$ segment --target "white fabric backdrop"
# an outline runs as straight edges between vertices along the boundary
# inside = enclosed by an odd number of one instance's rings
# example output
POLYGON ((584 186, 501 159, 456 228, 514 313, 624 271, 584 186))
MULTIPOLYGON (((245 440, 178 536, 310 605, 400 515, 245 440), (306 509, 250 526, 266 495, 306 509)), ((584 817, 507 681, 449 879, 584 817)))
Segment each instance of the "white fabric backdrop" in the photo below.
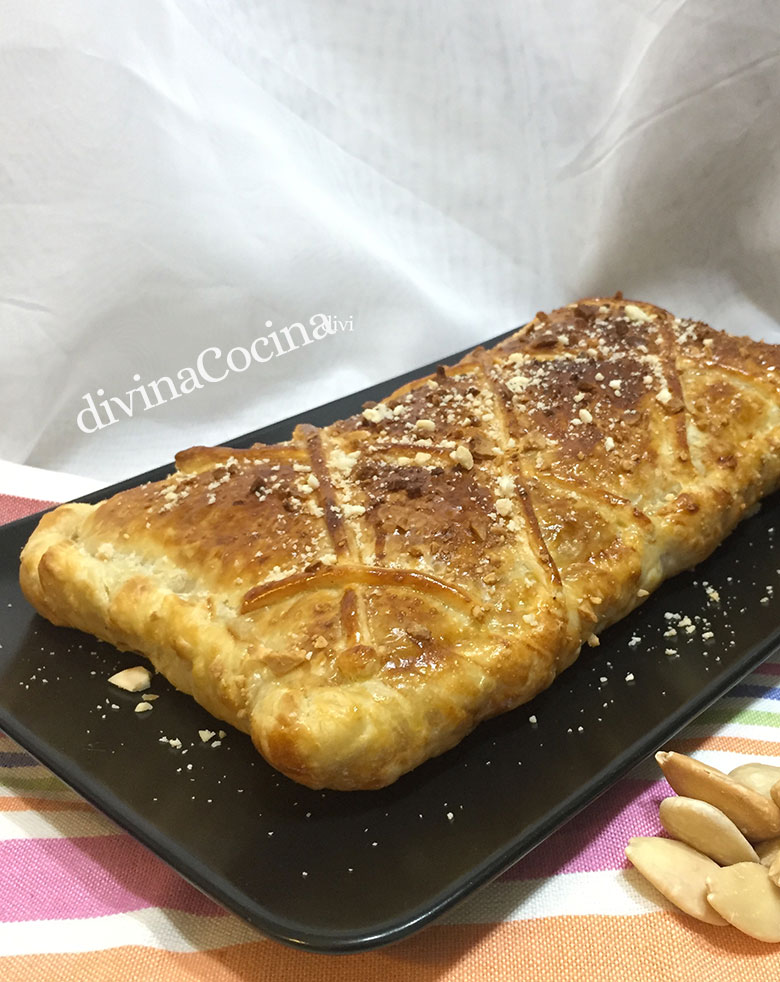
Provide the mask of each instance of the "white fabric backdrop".
POLYGON ((136 0, 124 4, 99 0, 0 0, 0 412, 0 458, 112 480, 168 460, 182 446, 220 441, 483 340, 543 309, 595 292, 623 291, 736 332, 780 339, 780 9, 774 0, 479 0, 279 0, 136 0), (353 328, 87 435, 75 423, 86 393, 124 396, 136 373, 145 383, 190 365, 205 348, 246 346, 267 328, 306 320, 318 312, 353 319, 353 328))

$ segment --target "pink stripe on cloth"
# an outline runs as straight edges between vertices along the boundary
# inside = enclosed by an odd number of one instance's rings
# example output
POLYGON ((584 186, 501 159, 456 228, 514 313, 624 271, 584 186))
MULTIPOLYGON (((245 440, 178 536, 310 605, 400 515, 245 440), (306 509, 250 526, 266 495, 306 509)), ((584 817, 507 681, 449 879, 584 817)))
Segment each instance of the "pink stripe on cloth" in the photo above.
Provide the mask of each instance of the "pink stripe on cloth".
POLYGON ((670 791, 664 781, 649 783, 633 779, 625 779, 606 792, 595 802, 502 875, 502 879, 509 880, 539 879, 560 873, 585 872, 623 868, 626 864, 623 848, 631 836, 663 834, 658 817, 658 808, 661 801, 670 791))
POLYGON ((207 916, 227 915, 225 911, 170 869, 130 836, 116 835, 59 839, 8 840, 0 843, 0 922, 28 920, 85 918, 132 911, 154 906, 207 916))
POLYGON ((21 497, 0 493, 0 524, 4 524, 51 507, 57 503, 55 502, 21 497))
MULTIPOLYGON (((771 675, 780 675, 780 663, 768 661, 761 664, 754 672, 771 675)), ((749 678, 744 681, 749 681, 749 678)))

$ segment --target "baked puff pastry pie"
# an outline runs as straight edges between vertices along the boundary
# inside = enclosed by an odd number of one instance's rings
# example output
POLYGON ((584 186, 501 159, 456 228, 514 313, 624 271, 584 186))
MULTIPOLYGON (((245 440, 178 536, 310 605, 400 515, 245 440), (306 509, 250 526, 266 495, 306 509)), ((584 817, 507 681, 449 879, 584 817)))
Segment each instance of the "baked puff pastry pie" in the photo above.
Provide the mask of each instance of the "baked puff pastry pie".
POLYGON ((780 348, 731 336, 619 296, 579 301, 535 320, 489 351, 479 347, 456 364, 407 385, 361 413, 322 429, 300 425, 289 442, 244 450, 193 448, 176 456, 177 471, 164 480, 122 492, 97 505, 67 503, 44 516, 22 553, 21 584, 28 599, 43 616, 144 654, 163 675, 214 715, 248 733, 267 761, 294 780, 314 788, 376 789, 454 745, 482 719, 515 708, 549 685, 606 626, 624 616, 667 577, 704 559, 760 497, 777 487, 780 474, 780 348))

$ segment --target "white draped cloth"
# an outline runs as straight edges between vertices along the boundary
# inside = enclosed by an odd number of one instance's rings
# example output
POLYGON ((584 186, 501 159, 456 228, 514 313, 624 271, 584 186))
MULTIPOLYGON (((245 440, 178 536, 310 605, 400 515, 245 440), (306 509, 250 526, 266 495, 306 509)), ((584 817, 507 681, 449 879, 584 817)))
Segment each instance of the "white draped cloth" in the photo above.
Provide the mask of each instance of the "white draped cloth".
POLYGON ((106 483, 164 462, 186 445, 217 443, 482 341, 544 310, 587 295, 621 291, 736 333, 780 341, 780 12, 773 0, 513 0, 418 2, 411 0, 141 0, 112 4, 101 0, 0 0, 0 412, 0 457, 14 464, 57 469, 106 483))

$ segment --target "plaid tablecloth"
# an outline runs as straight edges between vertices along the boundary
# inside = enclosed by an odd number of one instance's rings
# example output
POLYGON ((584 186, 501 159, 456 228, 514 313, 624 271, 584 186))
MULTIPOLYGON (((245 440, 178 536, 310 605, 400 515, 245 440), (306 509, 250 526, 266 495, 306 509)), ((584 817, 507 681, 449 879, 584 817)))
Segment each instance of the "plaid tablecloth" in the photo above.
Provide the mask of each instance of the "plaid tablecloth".
MULTIPOLYGON (((780 976, 780 948, 752 940, 731 928, 707 926, 675 912, 624 860, 624 846, 631 835, 660 833, 657 803, 670 792, 652 759, 645 762, 503 876, 487 886, 442 921, 389 948, 355 955, 328 956, 293 950, 266 939, 241 920, 214 904, 84 801, 4 735, 0 737, 0 979, 4 982, 185 982, 246 982, 250 980, 344 982, 415 980, 419 982, 520 982, 660 982, 695 979, 699 982, 775 982, 780 976)), ((670 746, 727 771, 749 759, 780 763, 780 655, 767 662, 685 730, 670 746)), ((21 494, 0 495, 0 522, 37 511, 57 496, 48 485, 33 499, 21 494)))

